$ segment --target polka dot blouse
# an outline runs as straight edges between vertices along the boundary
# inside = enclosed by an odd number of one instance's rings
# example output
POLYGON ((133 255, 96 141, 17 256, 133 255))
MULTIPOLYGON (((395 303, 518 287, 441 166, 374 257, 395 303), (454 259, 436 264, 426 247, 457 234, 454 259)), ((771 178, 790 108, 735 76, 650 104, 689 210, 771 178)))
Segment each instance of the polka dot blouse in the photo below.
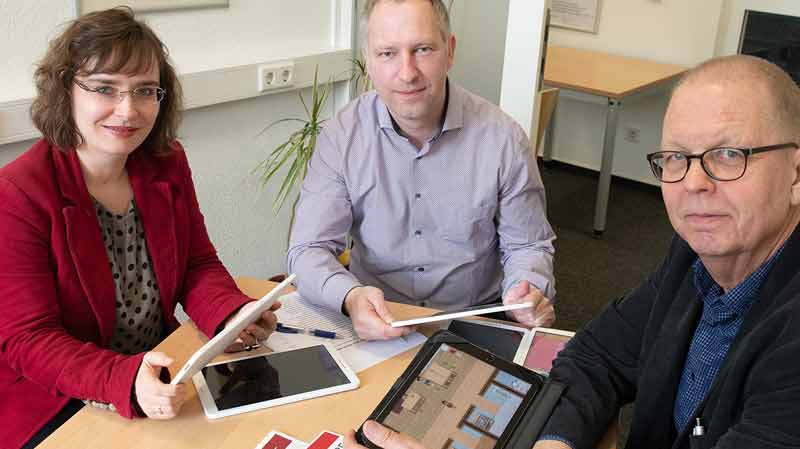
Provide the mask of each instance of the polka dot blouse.
POLYGON ((126 354, 133 354, 150 350, 160 342, 164 333, 158 288, 152 267, 144 235, 144 231, 133 200, 126 214, 121 215, 110 212, 98 201, 93 200, 101 228, 115 286, 116 298, 116 322, 113 336, 109 346, 112 350, 126 354))

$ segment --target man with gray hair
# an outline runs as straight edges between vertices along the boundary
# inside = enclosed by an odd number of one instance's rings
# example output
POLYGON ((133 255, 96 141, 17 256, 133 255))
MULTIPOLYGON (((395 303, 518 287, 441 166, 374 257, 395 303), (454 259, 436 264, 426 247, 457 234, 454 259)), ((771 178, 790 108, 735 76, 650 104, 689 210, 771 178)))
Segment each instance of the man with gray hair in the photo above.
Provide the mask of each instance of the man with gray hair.
POLYGON ((441 0, 367 0, 362 17, 365 38, 364 57, 375 90, 359 97, 328 122, 319 137, 298 202, 288 255, 289 270, 298 274, 298 290, 305 298, 349 315, 360 338, 385 339, 407 334, 411 328, 392 328, 389 324, 393 319, 383 299, 445 309, 488 303, 501 299, 505 303, 530 302, 534 307, 513 312, 513 318, 529 326, 548 326, 556 319, 551 301, 555 294, 552 267, 554 234, 545 216, 545 194, 531 146, 522 128, 497 107, 454 84, 447 76, 453 63, 456 41, 450 30, 448 12, 441 0), (347 232, 354 238, 349 272, 336 258, 344 251, 347 232))
MULTIPOLYGON (((769 62, 750 56, 733 56, 712 60, 690 71, 674 90, 663 124, 661 149, 647 156, 654 174, 659 181, 668 216, 677 234, 662 265, 641 285, 626 296, 614 301, 571 340, 555 361, 549 377, 568 386, 533 449, 594 448, 623 405, 635 402, 627 447, 654 449, 722 448, 800 448, 800 263, 800 126, 800 89, 786 73, 769 62)), ((369 439, 385 449, 420 449, 422 444, 371 421, 363 427, 369 439)), ((344 441, 347 449, 358 448, 351 432, 344 441)))

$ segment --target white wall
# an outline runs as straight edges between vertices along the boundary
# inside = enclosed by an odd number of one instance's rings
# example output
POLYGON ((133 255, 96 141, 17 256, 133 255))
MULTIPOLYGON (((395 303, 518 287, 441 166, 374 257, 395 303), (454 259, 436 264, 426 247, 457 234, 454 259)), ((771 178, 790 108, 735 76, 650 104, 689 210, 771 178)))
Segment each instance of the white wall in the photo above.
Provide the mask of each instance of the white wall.
MULTIPOLYGON (((189 73, 300 56, 333 48, 331 15, 337 0, 315 0, 293 1, 271 0, 231 0, 229 8, 150 13, 139 15, 153 27, 169 49, 174 63, 180 73, 189 73)), ((44 53, 48 41, 63 29, 63 24, 75 17, 74 0, 0 0, 0 63, 0 101, 16 100, 33 96, 32 74, 34 65, 44 53)))
POLYGON ((179 72, 186 73, 240 65, 261 61, 284 59, 332 48, 332 25, 331 16, 335 0, 230 0, 230 7, 226 9, 205 9, 194 11, 178 11, 143 15, 158 33, 159 37, 169 46, 179 72))
POLYGON ((716 42, 715 55, 728 55, 737 53, 740 34, 743 22, 744 12, 746 9, 772 13, 796 16, 800 16, 800 2, 783 0, 723 0, 724 2, 720 20, 720 31, 716 42))
MULTIPOLYGON (((224 263, 234 275, 268 276, 285 270, 285 254, 289 206, 275 218, 271 208, 276 187, 261 189, 250 171, 288 132, 289 127, 277 127, 259 139, 258 134, 267 124, 284 117, 302 117, 303 110, 294 91, 188 110, 178 134, 187 150, 200 203, 210 235, 224 263)), ((342 39, 341 23, 335 25, 333 15, 350 0, 230 0, 230 8, 147 14, 143 16, 167 45, 180 72, 185 73, 290 58, 349 46, 349 39, 342 39)), ((47 41, 59 32, 58 25, 74 17, 73 0, 0 0, 0 96, 0 101, 27 99, 33 95, 31 77, 33 64, 44 54, 47 41)), ((32 140, 0 145, 0 164, 5 164, 29 147, 32 140)), ((329 116, 334 104, 341 105, 347 100, 340 95, 328 107, 329 116)))
POLYGON ((74 0, 0 0, 0 72, 0 101, 14 100, 33 96, 34 90, 31 81, 35 62, 43 56, 49 39, 55 35, 60 24, 74 17, 74 0))
POLYGON ((4 165, 13 160, 31 146, 36 140, 27 140, 25 141, 16 142, 4 145, 0 145, 0 166, 4 165))
POLYGON ((509 0, 455 0, 451 12, 451 20, 453 32, 457 38, 457 43, 455 63, 450 75, 453 80, 472 92, 496 104, 500 104, 500 90, 503 67, 509 4, 509 0))
POLYGON ((686 65, 694 65, 710 57, 713 51, 722 0, 606 0, 600 2, 601 7, 598 34, 585 33, 559 28, 552 28, 550 36, 551 43, 571 47, 583 48, 654 60, 659 62, 686 65))
MULTIPOLYGON (((713 56, 722 0, 663 0, 659 1, 627 0, 600 1, 601 10, 597 35, 559 28, 550 28, 550 44, 589 49, 604 52, 649 59, 660 62, 691 66, 713 56)), ((553 149, 554 159, 597 170, 600 165, 605 106, 567 98, 562 95, 556 114, 557 124, 553 149)), ((645 161, 644 155, 657 149, 660 142, 662 117, 666 107, 666 99, 663 93, 625 101, 619 117, 620 131, 627 125, 641 129, 640 143, 632 143, 625 140, 622 132, 617 132, 613 173, 618 176, 655 184, 645 161)))
MULTIPOLYGON (((549 43, 649 59, 660 62, 692 66, 714 55, 718 28, 723 2, 745 0, 606 0, 602 2, 597 35, 559 28, 551 28, 549 43)), ((458 39, 455 65, 451 75, 453 79, 497 104, 499 97, 509 0, 455 0, 452 18, 454 31, 458 39)), ((557 124, 553 156, 557 160, 599 171, 604 123, 605 104, 583 101, 581 96, 562 95, 557 112, 557 124)), ((627 101, 620 113, 619 127, 632 126, 640 129, 640 143, 626 142, 622 133, 617 134, 614 168, 615 175, 654 184, 644 158, 645 154, 655 150, 660 143, 662 117, 666 107, 666 89, 661 92, 627 101)), ((769 3, 790 3, 776 0, 769 3)), ((760 4, 764 0, 750 0, 760 4)))
MULTIPOLYGON (((250 275, 263 278, 285 271, 285 255, 289 220, 290 202, 277 216, 273 214, 272 201, 278 190, 274 183, 263 190, 251 171, 290 129, 291 125, 278 125, 263 136, 258 136, 263 128, 274 121, 286 117, 303 117, 304 112, 295 92, 190 110, 187 114, 180 131, 180 138, 187 151, 198 196, 210 236, 226 266, 234 275, 250 275)), ((331 115, 333 104, 329 102, 327 116, 331 115)), ((308 99, 311 93, 304 91, 308 99)))

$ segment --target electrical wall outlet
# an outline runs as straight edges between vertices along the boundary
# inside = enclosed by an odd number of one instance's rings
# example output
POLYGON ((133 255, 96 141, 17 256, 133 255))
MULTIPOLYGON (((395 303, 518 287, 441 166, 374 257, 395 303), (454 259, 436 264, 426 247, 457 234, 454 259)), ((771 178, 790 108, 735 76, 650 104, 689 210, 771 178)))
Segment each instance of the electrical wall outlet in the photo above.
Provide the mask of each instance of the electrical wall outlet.
POLYGON ((636 127, 628 125, 624 127, 624 139, 629 142, 634 143, 639 143, 641 135, 641 130, 636 127))
POLYGON ((294 62, 283 63, 264 65, 260 65, 257 70, 258 88, 259 92, 264 92, 269 90, 289 87, 293 85, 294 67, 294 62))

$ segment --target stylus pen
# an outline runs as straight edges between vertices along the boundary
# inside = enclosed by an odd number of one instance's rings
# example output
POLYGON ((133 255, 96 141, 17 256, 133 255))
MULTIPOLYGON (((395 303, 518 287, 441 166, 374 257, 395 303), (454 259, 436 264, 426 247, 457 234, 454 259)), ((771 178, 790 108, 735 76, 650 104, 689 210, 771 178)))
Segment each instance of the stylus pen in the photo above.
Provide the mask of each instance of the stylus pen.
POLYGON ((315 336, 323 338, 334 339, 336 338, 336 334, 334 331, 330 331, 318 329, 313 329, 301 327, 289 326, 283 324, 279 322, 277 325, 276 331, 281 333, 306 334, 315 336))

